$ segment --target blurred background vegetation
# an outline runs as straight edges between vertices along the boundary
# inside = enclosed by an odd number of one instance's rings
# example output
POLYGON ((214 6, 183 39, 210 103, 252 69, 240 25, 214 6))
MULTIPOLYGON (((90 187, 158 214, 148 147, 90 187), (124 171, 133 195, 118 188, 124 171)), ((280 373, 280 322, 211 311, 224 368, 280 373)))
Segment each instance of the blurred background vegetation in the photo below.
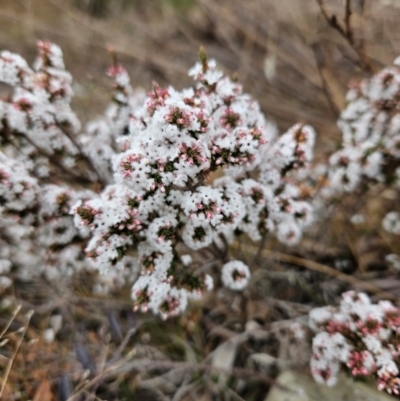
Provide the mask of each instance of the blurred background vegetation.
MULTIPOLYGON (((76 103, 84 122, 89 116, 101 112, 108 101, 109 85, 105 72, 110 60, 108 49, 113 48, 130 73, 134 85, 150 88, 152 81, 181 88, 188 84, 187 69, 196 62, 198 47, 202 44, 227 72, 237 73, 246 90, 258 98, 266 115, 284 129, 299 121, 307 122, 314 126, 319 134, 318 149, 331 150, 340 136, 336 126, 336 119, 345 102, 345 95, 349 80, 368 74, 393 61, 400 47, 400 2, 396 0, 353 0, 350 19, 353 44, 330 26, 321 11, 318 0, 228 0, 0 0, 0 47, 19 53, 29 59, 34 57, 36 39, 49 39, 60 45, 64 51, 66 64, 75 78, 76 103)), ((323 4, 326 14, 344 28, 346 24, 345 0, 325 0, 323 4)))

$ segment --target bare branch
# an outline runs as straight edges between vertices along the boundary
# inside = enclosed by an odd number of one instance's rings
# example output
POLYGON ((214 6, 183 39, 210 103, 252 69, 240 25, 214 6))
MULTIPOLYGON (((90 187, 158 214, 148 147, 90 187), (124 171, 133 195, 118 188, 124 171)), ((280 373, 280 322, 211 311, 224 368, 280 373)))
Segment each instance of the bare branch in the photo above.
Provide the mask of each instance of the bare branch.
MULTIPOLYGON (((4 376, 2 379, 2 384, 0 390, 0 398, 2 397, 7 381, 10 372, 14 361, 17 354, 24 338, 27 330, 30 323, 31 318, 33 314, 33 310, 32 310, 27 313, 26 318, 27 316, 27 321, 21 332, 21 336, 17 344, 14 352, 12 356, 9 360, 8 364, 6 368, 4 376)), ((17 314, 19 310, 18 308, 17 312, 17 314)))
POLYGON ((99 173, 97 169, 90 157, 85 154, 80 144, 71 132, 65 127, 60 124, 57 124, 58 128, 62 131, 73 144, 76 148, 78 150, 79 154, 86 162, 90 167, 92 171, 96 174, 98 180, 102 185, 106 185, 103 179, 99 173))
POLYGON ((350 42, 353 43, 353 35, 351 27, 350 20, 352 14, 351 7, 351 0, 346 0, 345 11, 345 24, 346 34, 350 42))
POLYGON ((362 47, 361 47, 355 43, 353 34, 350 23, 351 11, 350 0, 346 0, 345 21, 345 28, 338 22, 337 18, 334 14, 330 16, 327 11, 323 3, 323 0, 316 0, 319 6, 321 13, 329 25, 338 32, 339 32, 342 37, 346 39, 346 40, 356 53, 360 59, 363 65, 365 70, 370 73, 374 73, 374 68, 366 55, 362 47))

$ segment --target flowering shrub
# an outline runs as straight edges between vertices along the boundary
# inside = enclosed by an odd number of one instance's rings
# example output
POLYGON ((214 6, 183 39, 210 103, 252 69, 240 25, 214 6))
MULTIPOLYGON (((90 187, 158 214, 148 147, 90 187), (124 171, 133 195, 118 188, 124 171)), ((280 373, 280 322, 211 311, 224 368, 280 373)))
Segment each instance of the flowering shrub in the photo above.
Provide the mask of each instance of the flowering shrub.
MULTIPOLYGON (((392 66, 386 68, 369 79, 351 84, 347 97, 347 105, 337 124, 342 132, 342 142, 339 150, 332 154, 327 165, 318 167, 316 171, 324 176, 320 197, 315 199, 315 205, 325 209, 329 201, 339 197, 345 193, 365 193, 373 184, 382 188, 391 188, 397 199, 399 195, 400 161, 400 58, 397 58, 392 66)), ((378 389, 386 391, 391 394, 400 395, 400 376, 399 367, 400 345, 398 338, 400 331, 400 310, 388 301, 382 301, 377 304, 372 303, 366 294, 350 291, 343 294, 339 307, 329 306, 312 310, 310 314, 310 328, 318 333, 313 339, 311 365, 312 374, 317 382, 331 386, 336 384, 339 371, 343 369, 356 378, 368 377, 377 381, 378 389)), ((384 230, 393 235, 400 235, 400 213, 396 211, 388 211, 381 222, 384 230)), ((386 257, 387 262, 395 271, 400 269, 399 255, 391 254, 386 257)), ((352 224, 362 224, 366 221, 363 215, 357 214, 351 217, 352 224)))
MULTIPOLYGON (((82 131, 80 122, 70 106, 72 95, 72 77, 65 69, 60 48, 48 42, 38 42, 38 58, 31 69, 23 58, 7 51, 0 53, 0 81, 9 85, 14 89, 7 99, 0 100, 0 128, 1 134, 0 151, 0 291, 13 284, 8 274, 12 268, 20 279, 28 279, 41 274, 52 280, 68 277, 75 272, 88 267, 81 249, 89 232, 75 228, 70 211, 72 206, 80 200, 84 200, 98 196, 91 190, 112 180, 111 159, 117 148, 114 137, 120 135, 128 119, 128 88, 124 88, 122 76, 109 71, 115 82, 114 98, 103 117, 91 122, 82 131)), ((116 283, 124 282, 122 275, 111 272, 108 276, 101 277, 97 285, 98 291, 106 291, 116 283)), ((129 100, 134 106, 137 99, 144 99, 140 92, 130 94, 129 100)))
MULTIPOLYGON (((353 82, 347 95, 347 106, 342 113, 338 122, 339 127, 342 132, 342 141, 340 149, 330 156, 326 174, 330 184, 322 190, 322 195, 326 198, 335 197, 345 192, 352 192, 359 188, 363 190, 367 188, 372 184, 380 184, 398 190, 400 181, 400 95, 400 57, 394 61, 394 65, 384 69, 371 78, 358 82, 353 82)), ((390 233, 397 235, 400 233, 400 214, 396 212, 389 212, 382 222, 383 228, 390 233)))
POLYGON ((381 301, 374 305, 366 294, 350 291, 343 294, 339 307, 335 308, 331 306, 313 309, 310 313, 310 328, 319 333, 313 338, 312 349, 311 370, 316 381, 331 386, 336 383, 339 370, 343 368, 354 377, 371 377, 375 379, 379 390, 384 390, 391 394, 400 395, 400 378, 399 374, 400 352, 399 332, 400 328, 400 309, 396 307, 389 301, 381 301))
POLYGON ((242 92, 241 85, 218 70, 214 61, 208 61, 204 51, 200 51, 200 62, 189 71, 195 82, 195 87, 179 91, 172 88, 162 89, 156 83, 146 98, 131 88, 127 71, 116 62, 108 72, 114 81, 113 101, 104 116, 88 123, 84 130, 70 107, 73 79, 65 69, 61 51, 55 44, 38 42, 39 56, 31 69, 20 56, 5 51, 0 54, 0 80, 12 86, 14 92, 0 104, 2 140, 1 176, 2 252, 6 272, 13 266, 23 275, 42 272, 54 277, 81 269, 87 262, 102 273, 109 285, 122 284, 127 277, 134 282, 132 296, 136 309, 149 310, 165 318, 183 311, 189 298, 198 298, 203 291, 212 288, 212 278, 202 269, 205 256, 211 255, 222 268, 222 283, 235 290, 243 290, 250 276, 250 270, 239 261, 230 261, 228 245, 237 235, 245 233, 255 242, 269 233, 275 233, 280 242, 291 245, 298 242, 304 229, 312 222, 312 209, 302 190, 301 181, 313 156, 314 132, 311 127, 298 124, 279 137, 274 125, 265 120, 257 102, 242 92), (86 261, 80 251, 90 232, 90 239, 85 248, 86 261))
MULTIPOLYGON (((149 310, 165 318, 183 311, 189 299, 198 297, 204 290, 212 287, 212 277, 199 272, 198 264, 182 257, 187 253, 208 248, 223 256, 221 262, 229 261, 227 245, 240 233, 246 233, 253 240, 258 241, 269 232, 276 232, 279 240, 289 244, 297 243, 304 229, 312 220, 311 206, 303 200, 296 173, 306 168, 312 157, 314 133, 310 127, 297 125, 280 137, 276 137, 275 127, 266 121, 255 101, 242 92, 240 84, 223 75, 202 51, 200 55, 201 62, 189 71, 197 86, 179 92, 172 88, 162 89, 155 85, 142 108, 134 112, 130 119, 129 134, 120 138, 121 153, 113 159, 115 184, 106 188, 101 197, 78 204, 74 208, 76 225, 91 228, 92 237, 86 249, 88 256, 96 268, 103 272, 113 269, 122 269, 131 249, 137 248, 141 274, 133 286, 132 295, 136 309, 149 310), (224 175, 212 182, 210 174, 221 169, 224 175)), ((224 284, 235 290, 243 289, 249 278, 249 270, 240 261, 224 264, 222 278, 224 284)))
POLYGON ((400 116, 398 112, 399 106, 400 80, 400 58, 397 58, 392 67, 387 67, 371 78, 352 84, 347 96, 348 105, 341 115, 338 124, 343 134, 342 148, 330 157, 330 179, 334 188, 351 191, 364 182, 384 182, 388 184, 396 183, 398 180, 400 152, 400 116))

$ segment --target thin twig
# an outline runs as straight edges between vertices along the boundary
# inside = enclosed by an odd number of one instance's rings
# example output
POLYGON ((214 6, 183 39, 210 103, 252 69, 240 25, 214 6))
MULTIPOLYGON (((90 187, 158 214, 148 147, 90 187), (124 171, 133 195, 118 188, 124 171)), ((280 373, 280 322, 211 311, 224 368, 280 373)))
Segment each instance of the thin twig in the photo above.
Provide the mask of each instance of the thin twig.
POLYGON ((251 270, 254 266, 255 266, 259 259, 264 248, 267 238, 267 233, 265 233, 262 237, 262 238, 258 246, 257 252, 254 257, 252 261, 249 266, 251 270))
MULTIPOLYGON (((109 350, 110 343, 110 339, 108 337, 108 339, 105 350, 103 353, 102 357, 101 355, 100 368, 100 372, 99 374, 100 378, 101 378, 104 371, 106 365, 106 361, 109 350)), ((89 401, 91 397, 94 401, 99 398, 96 396, 96 392, 98 388, 101 383, 101 381, 99 381, 94 387, 91 396, 89 397, 89 401)))
MULTIPOLYGON (((299 266, 305 267, 311 270, 318 271, 318 272, 332 276, 340 280, 361 288, 367 291, 370 291, 378 296, 397 301, 399 299, 392 294, 381 289, 373 284, 356 278, 338 271, 335 269, 317 262, 291 255, 273 251, 271 250, 265 249, 261 252, 263 256, 290 263, 299 266)), ((257 247, 251 245, 247 245, 247 248, 250 252, 257 253, 257 247)), ((237 243, 232 246, 237 247, 237 243)))
POLYGON ((112 364, 119 360, 121 356, 123 351, 126 347, 128 343, 131 338, 137 331, 138 327, 140 327, 140 325, 137 325, 136 327, 129 329, 123 340, 118 348, 115 353, 113 357, 109 362, 109 364, 112 364))
POLYGON ((96 385, 99 380, 106 380, 123 375, 130 372, 137 371, 137 372, 144 371, 149 372, 153 370, 167 370, 180 368, 189 371, 195 371, 205 373, 223 373, 238 377, 261 381, 270 385, 274 385, 283 390, 291 392, 291 390, 264 373, 245 368, 236 368, 228 369, 220 368, 202 363, 196 364, 184 362, 180 362, 160 360, 138 360, 131 362, 127 362, 125 359, 120 362, 115 364, 104 370, 102 377, 98 376, 91 380, 81 389, 73 395, 66 401, 74 401, 78 400, 81 394, 96 385))
POLYGON ((27 314, 28 321, 27 321, 25 326, 22 331, 21 336, 18 342, 14 352, 12 356, 9 360, 5 373, 2 379, 2 383, 0 391, 0 399, 2 397, 8 377, 12 367, 13 363, 21 345, 30 322, 30 320, 34 312, 35 311, 31 310, 27 314))
POLYGON ((351 7, 351 0, 346 0, 345 11, 345 24, 346 34, 350 42, 353 43, 353 33, 351 28, 350 19, 352 14, 351 7))
POLYGON ((180 401, 183 397, 187 391, 188 392, 194 385, 193 383, 190 383, 192 378, 192 376, 189 372, 188 374, 186 374, 183 381, 172 399, 172 401, 180 401))
POLYGON ((55 166, 75 180, 83 184, 91 184, 92 182, 89 178, 79 175, 77 175, 63 166, 62 163, 58 162, 56 158, 53 155, 49 154, 41 149, 28 135, 22 134, 21 134, 31 145, 35 147, 39 154, 45 157, 47 157, 50 162, 55 166))
POLYGON ((8 322, 6 326, 0 334, 0 339, 2 339, 2 338, 7 331, 10 326, 16 317, 20 310, 22 306, 23 305, 18 305, 15 309, 13 314, 12 316, 8 322))
POLYGON ((215 259, 207 261, 199 267, 196 271, 198 274, 203 273, 208 270, 212 267, 216 265, 217 262, 216 262, 215 259))
POLYGON ((228 387, 226 387, 225 390, 227 391, 234 401, 245 401, 242 397, 230 388, 228 387))
POLYGON ((350 22, 351 10, 350 5, 350 1, 346 0, 346 5, 345 22, 346 26, 344 29, 341 25, 334 14, 330 16, 327 12, 323 3, 323 0, 316 0, 319 6, 321 12, 323 16, 329 25, 338 32, 339 32, 342 37, 346 39, 349 44, 358 55, 366 71, 370 73, 374 73, 374 69, 363 49, 359 46, 355 44, 354 38, 351 27, 350 22))
POLYGON ((329 16, 329 15, 326 10, 322 0, 316 0, 320 8, 320 10, 322 14, 330 26, 336 30, 347 40, 348 40, 348 38, 345 29, 344 30, 340 24, 339 24, 335 15, 329 16))
POLYGON ((89 391, 84 391, 84 393, 85 393, 87 397, 86 396, 85 400, 89 400, 90 401, 91 398, 94 401, 106 401, 102 399, 101 399, 98 397, 93 393, 87 392, 89 391))
POLYGON ((92 170, 96 175, 99 182, 103 185, 105 185, 105 183, 99 172, 93 162, 91 158, 85 154, 80 144, 77 140, 72 133, 69 132, 67 128, 63 127, 61 124, 57 124, 57 127, 61 130, 74 145, 77 149, 80 155, 88 164, 92 170))

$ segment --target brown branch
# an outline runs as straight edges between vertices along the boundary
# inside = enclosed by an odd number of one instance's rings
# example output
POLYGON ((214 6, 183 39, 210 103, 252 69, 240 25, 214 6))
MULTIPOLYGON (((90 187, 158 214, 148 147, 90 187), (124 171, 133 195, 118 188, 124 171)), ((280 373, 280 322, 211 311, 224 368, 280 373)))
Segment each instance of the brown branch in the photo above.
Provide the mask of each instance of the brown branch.
POLYGON ((121 343, 114 355, 110 361, 110 363, 113 363, 117 361, 121 358, 122 353, 128 344, 129 340, 135 335, 138 329, 141 325, 139 324, 134 327, 129 329, 121 343))
POLYGON ((67 137, 73 144, 76 148, 78 151, 80 155, 86 162, 90 167, 92 170, 96 175, 99 182, 100 183, 101 183, 104 187, 105 183, 103 179, 100 175, 96 167, 90 157, 85 154, 80 144, 77 140, 72 133, 69 132, 67 128, 62 126, 61 124, 57 124, 57 126, 67 137))
POLYGON ((66 174, 78 182, 82 184, 91 184, 94 182, 85 176, 77 175, 65 167, 59 162, 58 161, 55 156, 51 155, 46 152, 43 151, 35 142, 30 139, 28 135, 22 134, 25 139, 33 146, 35 147, 39 154, 43 156, 48 158, 48 159, 53 165, 57 167, 66 174))
POLYGON ((345 26, 346 34, 349 39, 350 42, 353 43, 353 33, 351 27, 350 19, 352 14, 351 7, 351 0, 346 0, 345 11, 345 26))
POLYGON ((323 16, 327 22, 329 26, 336 30, 346 40, 356 53, 360 59, 363 65, 365 70, 370 73, 374 73, 374 68, 369 60, 362 47, 361 47, 355 43, 353 33, 351 28, 350 19, 352 13, 351 11, 350 0, 346 0, 345 21, 345 28, 343 28, 339 22, 334 14, 330 16, 326 10, 322 0, 316 0, 319 6, 321 12, 323 16))
MULTIPOLYGON (((33 314, 33 309, 26 314, 27 321, 26 324, 22 329, 21 332, 21 336, 17 344, 13 354, 11 358, 10 358, 6 368, 5 373, 2 379, 2 384, 0 390, 0 400, 2 396, 7 382, 8 377, 12 367, 14 361, 25 336, 27 330, 30 323, 31 318, 33 314)), ((20 310, 18 309, 17 313, 20 310)))
POLYGON ((274 385, 281 389, 291 393, 293 391, 264 373, 245 368, 239 368, 225 369, 202 363, 195 364, 195 363, 180 362, 160 360, 146 360, 144 359, 128 362, 125 359, 120 362, 112 365, 103 371, 102 375, 98 375, 90 381, 81 389, 69 398, 67 401, 77 401, 82 393, 89 390, 95 386, 99 381, 113 379, 111 378, 121 377, 125 374, 135 372, 147 372, 158 370, 185 369, 187 372, 191 371, 195 372, 228 374, 243 379, 249 379, 266 383, 270 385, 274 385))
MULTIPOLYGON (((398 301, 398 297, 388 292, 369 282, 361 280, 353 276, 341 272, 333 268, 323 264, 307 259, 288 254, 273 251, 265 248, 262 252, 262 256, 274 259, 278 261, 283 261, 295 265, 300 266, 334 277, 339 280, 346 282, 367 291, 373 293, 382 298, 398 301)), ((255 254, 257 251, 257 247, 248 244, 246 247, 248 252, 255 254)), ((237 242, 232 247, 238 247, 237 242)))
POLYGON ((330 26, 339 32, 346 40, 348 39, 346 33, 345 29, 339 24, 335 15, 329 16, 322 1, 323 0, 316 0, 320 8, 320 10, 322 14, 330 26))
POLYGON ((12 323, 15 319, 21 309, 22 306, 20 305, 18 305, 15 309, 12 316, 11 317, 8 321, 6 325, 0 334, 0 340, 2 339, 4 335, 7 331, 9 327, 10 327, 12 323))
POLYGON ((52 164, 62 171, 64 174, 68 175, 72 178, 77 182, 83 185, 92 184, 92 180, 84 176, 75 174, 75 173, 68 169, 60 163, 54 155, 49 154, 40 148, 29 136, 24 133, 15 131, 9 128, 9 127, 5 121, 3 121, 4 128, 0 133, 6 137, 9 144, 18 150, 22 154, 23 154, 22 150, 15 143, 8 138, 19 135, 21 137, 22 137, 32 145, 40 155, 47 158, 50 162, 52 164))

